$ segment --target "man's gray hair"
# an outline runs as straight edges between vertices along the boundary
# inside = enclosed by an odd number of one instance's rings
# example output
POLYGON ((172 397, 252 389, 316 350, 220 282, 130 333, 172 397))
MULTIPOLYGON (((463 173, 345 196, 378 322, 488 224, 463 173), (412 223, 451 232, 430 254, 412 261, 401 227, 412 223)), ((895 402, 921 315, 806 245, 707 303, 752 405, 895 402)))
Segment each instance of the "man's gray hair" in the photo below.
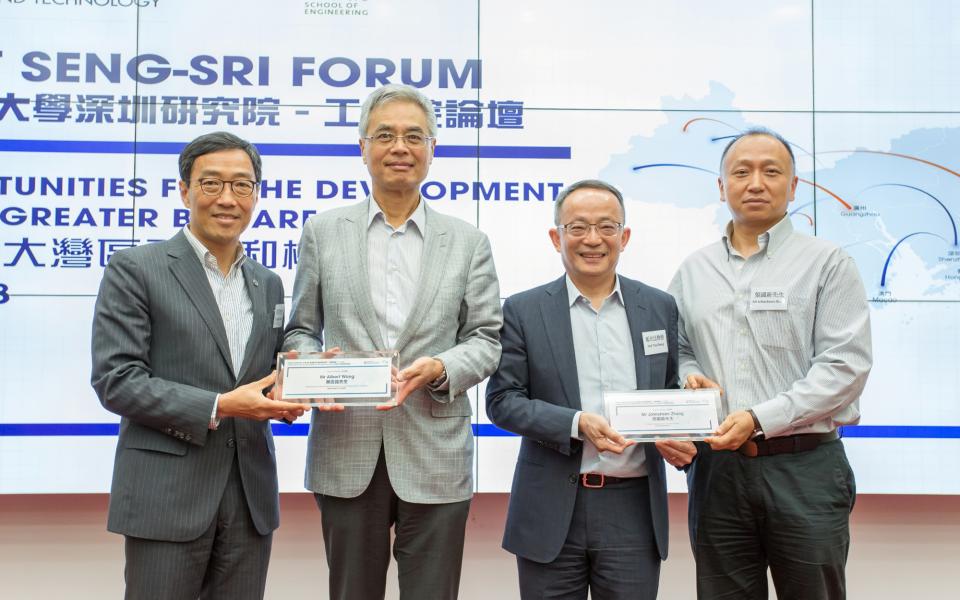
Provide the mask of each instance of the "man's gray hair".
POLYGON ((725 158, 732 146, 742 138, 750 136, 767 136, 776 140, 782 144, 787 151, 790 158, 793 177, 797 174, 795 157, 789 142, 779 134, 765 127, 754 127, 746 130, 733 138, 724 149, 720 159, 720 176, 723 177, 724 164, 725 158))
POLYGON ((561 225, 560 220, 560 216, 562 204, 571 193, 581 189, 593 189, 608 192, 615 196, 620 206, 625 222, 625 209, 623 197, 620 191, 612 185, 604 181, 593 179, 586 179, 571 184, 563 189, 558 195, 555 201, 554 214, 554 222, 556 226, 561 225))
POLYGON ((388 84, 376 89, 367 97, 362 106, 358 129, 361 138, 366 136, 369 124, 370 113, 378 107, 389 102, 402 101, 413 103, 419 106, 424 111, 428 129, 427 135, 435 138, 437 134, 436 118, 433 104, 425 95, 415 88, 407 85, 395 84, 388 84))
POLYGON ((207 154, 227 150, 240 149, 247 153, 251 161, 255 177, 255 181, 260 182, 262 173, 261 157, 256 147, 251 143, 231 133, 221 131, 203 135, 193 140, 184 147, 179 156, 179 167, 180 179, 189 186, 193 165, 196 159, 207 154))

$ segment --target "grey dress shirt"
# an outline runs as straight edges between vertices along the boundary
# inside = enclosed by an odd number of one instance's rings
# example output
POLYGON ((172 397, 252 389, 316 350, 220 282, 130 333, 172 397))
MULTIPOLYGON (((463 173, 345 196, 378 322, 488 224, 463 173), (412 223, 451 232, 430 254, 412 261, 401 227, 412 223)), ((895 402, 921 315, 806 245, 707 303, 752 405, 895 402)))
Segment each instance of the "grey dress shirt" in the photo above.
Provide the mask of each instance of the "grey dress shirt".
POLYGON ((702 374, 722 386, 730 411, 753 409, 766 437, 833 431, 838 425, 858 423, 860 417, 859 400, 872 364, 869 311, 863 284, 853 259, 833 243, 794 232, 788 216, 759 237, 760 251, 746 259, 731 246, 732 223, 723 239, 694 253, 684 261, 669 287, 679 306, 679 368, 681 383, 691 374, 702 374))
MULTIPOLYGON (((603 302, 599 310, 593 308, 589 299, 583 296, 567 275, 566 282, 569 302, 573 343, 582 411, 578 411, 574 416, 571 428, 571 437, 578 437, 580 415, 584 411, 603 415, 602 395, 604 390, 619 391, 635 390, 637 385, 635 357, 626 310, 624 306, 618 276, 613 291, 603 302)), ((584 442, 580 473, 594 472, 617 477, 637 477, 647 475, 643 445, 630 446, 620 455, 610 452, 600 453, 592 443, 584 442)))

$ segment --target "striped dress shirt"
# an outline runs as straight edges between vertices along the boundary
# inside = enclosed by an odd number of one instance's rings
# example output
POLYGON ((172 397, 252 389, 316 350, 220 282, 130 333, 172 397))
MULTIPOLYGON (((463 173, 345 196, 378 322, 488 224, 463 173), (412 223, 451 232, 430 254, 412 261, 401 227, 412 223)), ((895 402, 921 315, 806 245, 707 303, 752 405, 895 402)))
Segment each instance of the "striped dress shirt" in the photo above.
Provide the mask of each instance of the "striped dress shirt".
MULTIPOLYGON (((233 372, 236 377, 243 363, 246 345, 252 330, 253 317, 252 302, 246 287, 241 266, 246 258, 242 246, 238 244, 238 256, 225 276, 221 271, 216 258, 193 234, 186 225, 183 230, 186 237, 201 263, 214 296, 225 328, 231 359, 233 372)), ((211 412, 210 429, 216 429, 220 420, 216 417, 220 394, 215 399, 211 412)))
POLYGON ((669 292, 676 298, 680 312, 679 335, 679 368, 681 383, 691 374, 701 374, 717 382, 723 389, 730 412, 752 408, 767 438, 792 434, 830 432, 840 425, 857 423, 860 417, 859 400, 872 364, 870 320, 864 287, 853 259, 833 243, 795 232, 788 216, 758 238, 761 250, 746 259, 731 246, 732 222, 722 240, 698 251, 686 259, 670 284, 669 292))

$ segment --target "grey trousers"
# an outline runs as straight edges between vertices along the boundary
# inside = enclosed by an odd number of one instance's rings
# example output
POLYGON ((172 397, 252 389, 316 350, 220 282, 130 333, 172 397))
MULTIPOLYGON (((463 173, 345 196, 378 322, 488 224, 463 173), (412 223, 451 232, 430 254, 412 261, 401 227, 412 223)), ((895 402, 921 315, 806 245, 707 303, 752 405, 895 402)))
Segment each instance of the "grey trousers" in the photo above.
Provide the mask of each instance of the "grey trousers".
POLYGON ((366 490, 354 499, 316 494, 316 500, 321 512, 321 521, 329 572, 329 596, 331 600, 377 600, 385 597, 386 575, 390 559, 390 528, 394 528, 393 554, 397 562, 400 596, 401 600, 455 600, 458 595, 466 523, 469 511, 470 501, 440 504, 409 503, 398 498, 390 483, 382 449, 372 480, 366 490))
POLYGON ((125 564, 126 600, 172 600, 263 599, 273 534, 260 535, 252 522, 235 459, 216 518, 198 539, 187 542, 171 542, 145 539, 125 536, 125 564))

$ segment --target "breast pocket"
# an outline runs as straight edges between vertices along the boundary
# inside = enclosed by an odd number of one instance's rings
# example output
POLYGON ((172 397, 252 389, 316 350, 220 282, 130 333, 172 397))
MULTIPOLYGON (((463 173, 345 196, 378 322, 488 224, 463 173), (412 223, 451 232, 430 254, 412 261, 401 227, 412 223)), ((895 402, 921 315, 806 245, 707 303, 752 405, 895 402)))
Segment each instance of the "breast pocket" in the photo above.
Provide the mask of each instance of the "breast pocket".
POLYGON ((804 319, 803 313, 807 308, 807 301, 803 298, 791 298, 786 310, 748 311, 747 319, 759 344, 764 347, 799 351, 803 348, 803 336, 800 329, 804 319))

